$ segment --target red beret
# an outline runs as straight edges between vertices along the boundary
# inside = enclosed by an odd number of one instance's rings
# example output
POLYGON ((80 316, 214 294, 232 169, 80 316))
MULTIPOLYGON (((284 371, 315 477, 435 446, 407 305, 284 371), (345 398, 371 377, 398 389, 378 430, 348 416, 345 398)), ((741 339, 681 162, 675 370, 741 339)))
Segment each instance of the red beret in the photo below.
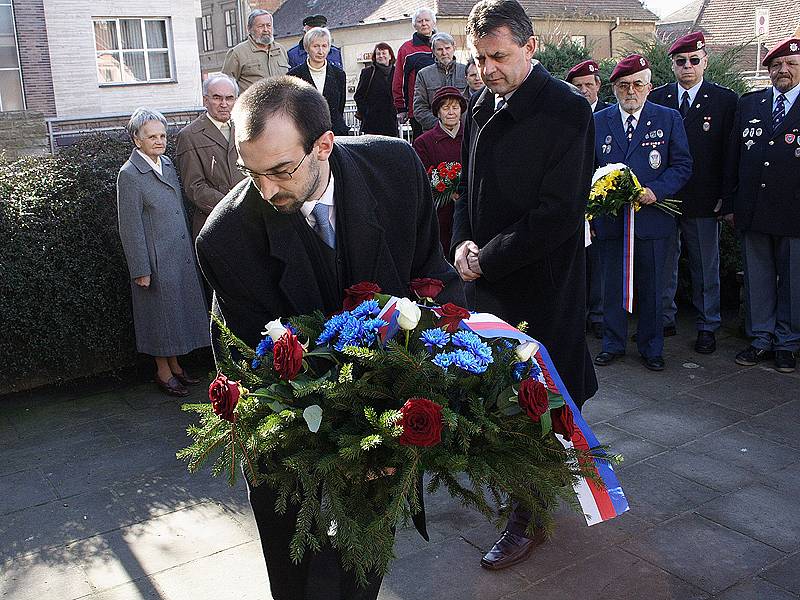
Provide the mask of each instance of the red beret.
POLYGON ((800 54, 800 38, 794 37, 790 37, 780 42, 768 52, 762 62, 762 65, 768 67, 772 59, 785 56, 800 54))
POLYGON ((617 79, 624 76, 631 75, 650 68, 650 65, 646 58, 638 54, 632 54, 620 60, 614 69, 609 81, 613 82, 617 79))
POLYGON ((599 67, 598 63, 591 59, 582 62, 572 67, 566 77, 566 82, 571 82, 573 78, 591 75, 599 77, 599 67))
POLYGON ((466 99, 462 93, 458 88, 451 86, 445 86, 437 90, 432 100, 431 104, 432 112, 436 115, 439 109, 446 99, 452 98, 457 99, 461 107, 462 114, 467 108, 467 103, 466 99))
POLYGON ((697 51, 703 49, 705 46, 705 39, 703 33, 698 31, 699 32, 693 32, 679 38, 669 47, 668 54, 671 56, 680 53, 688 53, 697 51))

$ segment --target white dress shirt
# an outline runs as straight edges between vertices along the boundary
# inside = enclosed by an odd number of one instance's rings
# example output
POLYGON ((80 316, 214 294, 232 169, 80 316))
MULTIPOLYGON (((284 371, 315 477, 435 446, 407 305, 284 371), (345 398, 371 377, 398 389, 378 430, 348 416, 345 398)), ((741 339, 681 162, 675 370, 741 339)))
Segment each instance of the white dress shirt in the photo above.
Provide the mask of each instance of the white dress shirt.
MULTIPOLYGON (((623 127, 623 131, 627 132, 628 125, 627 120, 631 114, 625 111, 619 103, 618 105, 619 111, 621 115, 622 123, 623 127)), ((633 126, 635 130, 639 122, 641 113, 644 105, 633 113, 632 113, 634 117, 633 126)))
POLYGON ((690 88, 688 89, 683 88, 680 84, 676 83, 677 88, 678 100, 678 108, 681 105, 683 97, 684 92, 688 92, 689 96, 689 103, 690 107, 693 105, 698 92, 703 83, 702 77, 699 82, 690 88))
MULTIPOLYGON (((784 114, 788 114, 789 110, 796 100, 800 92, 800 83, 793 88, 783 94, 786 99, 784 103, 784 114)), ((774 112, 774 110, 777 104, 777 97, 782 93, 773 87, 773 103, 772 107, 774 112)))
POLYGON ((145 160, 159 175, 163 175, 162 169, 162 165, 160 157, 161 156, 157 157, 157 162, 155 162, 147 155, 137 148, 136 150, 145 160))
POLYGON ((334 231, 336 230, 335 225, 334 194, 334 179, 332 171, 327 188, 319 199, 312 201, 307 201, 302 205, 300 209, 308 224, 313 230, 316 226, 316 217, 311 213, 316 206, 318 202, 329 206, 329 222, 334 231))

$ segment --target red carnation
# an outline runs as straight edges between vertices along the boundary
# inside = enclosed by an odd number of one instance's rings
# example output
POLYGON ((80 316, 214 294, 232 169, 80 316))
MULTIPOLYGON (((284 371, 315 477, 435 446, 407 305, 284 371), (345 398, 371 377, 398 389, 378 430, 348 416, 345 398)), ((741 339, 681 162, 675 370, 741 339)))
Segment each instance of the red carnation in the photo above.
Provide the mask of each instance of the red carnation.
POLYGON ((571 440, 579 431, 575 426, 574 419, 572 412, 568 405, 565 405, 551 412, 552 420, 552 427, 554 432, 560 434, 567 440, 571 440))
POLYGON ((416 278, 411 280, 410 285, 411 291, 420 299, 428 298, 435 299, 445 286, 441 280, 433 278, 416 278))
POLYGON ((410 398, 400 409, 402 416, 400 421, 403 431, 398 440, 401 445, 427 447, 436 445, 441 442, 441 434, 443 423, 441 406, 425 398, 410 398))
POLYGON ((443 162, 439 164, 437 169, 439 173, 442 177, 446 177, 447 170, 446 163, 443 162))
POLYGON ((238 403, 240 392, 238 382, 228 379, 224 374, 220 373, 212 382, 209 387, 208 395, 212 405, 213 412, 223 419, 232 422, 235 420, 234 411, 238 403))
POLYGON ((446 190, 446 186, 444 182, 439 182, 436 186, 436 190, 441 193, 445 191, 446 190))
POLYGON ((531 419, 536 422, 540 422, 540 417, 549 410, 549 400, 547 391, 544 385, 539 381, 529 377, 521 382, 518 393, 518 401, 520 406, 531 419))
POLYGON ((469 311, 452 303, 447 303, 440 307, 441 317, 438 323, 438 326, 451 333, 456 332, 462 320, 469 318, 469 311))
POLYGON ((273 362, 273 367, 280 379, 287 380, 293 380, 299 372, 302 366, 303 348, 297 338, 291 331, 286 331, 275 343, 273 350, 274 361, 273 362))
POLYGON ((374 295, 382 291, 378 285, 372 282, 364 281, 345 289, 345 297, 343 303, 343 310, 349 311, 354 309, 364 301, 373 299, 374 295))

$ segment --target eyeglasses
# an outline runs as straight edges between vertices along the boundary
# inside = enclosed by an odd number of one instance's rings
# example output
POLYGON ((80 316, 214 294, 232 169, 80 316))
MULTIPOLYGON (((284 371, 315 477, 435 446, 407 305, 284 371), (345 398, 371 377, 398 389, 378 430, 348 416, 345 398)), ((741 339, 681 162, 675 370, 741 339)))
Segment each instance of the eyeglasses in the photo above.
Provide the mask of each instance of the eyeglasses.
POLYGON ((259 177, 265 177, 270 180, 275 181, 288 180, 292 179, 292 175, 298 170, 304 161, 304 160, 311 152, 305 154, 295 168, 289 171, 283 171, 268 173, 262 173, 249 169, 243 165, 237 163, 236 167, 239 171, 255 180, 259 177))
POLYGON ((675 64, 680 67, 684 67, 688 61, 693 66, 699 65, 701 61, 701 57, 694 56, 687 59, 682 57, 674 59, 675 64))
POLYGON ((638 92, 642 91, 647 87, 648 83, 637 80, 633 82, 615 82, 614 86, 621 90, 625 92, 629 92, 633 89, 638 92))

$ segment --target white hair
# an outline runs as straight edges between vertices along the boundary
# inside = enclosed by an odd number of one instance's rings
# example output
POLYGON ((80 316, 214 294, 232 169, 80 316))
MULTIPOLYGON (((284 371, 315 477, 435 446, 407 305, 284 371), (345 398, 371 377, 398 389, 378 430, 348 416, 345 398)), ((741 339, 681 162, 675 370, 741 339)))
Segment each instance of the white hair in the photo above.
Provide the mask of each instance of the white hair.
POLYGON ((437 42, 442 42, 451 46, 455 46, 455 42, 453 37, 449 33, 443 32, 437 32, 431 37, 430 44, 432 50, 437 42))
POLYGON ((412 25, 416 25, 417 18, 422 14, 427 13, 430 17, 434 24, 436 24, 436 15, 434 11, 430 8, 426 7, 423 7, 416 10, 411 17, 412 25))
POLYGON ((131 137, 138 137, 138 132, 145 123, 152 121, 157 121, 163 124, 166 129, 168 125, 166 118, 158 111, 142 107, 139 108, 135 109, 126 127, 128 132, 131 137))
POLYGON ((234 91, 234 96, 238 98, 239 92, 239 87, 235 79, 223 73, 219 73, 212 75, 205 80, 202 85, 202 96, 208 96, 208 91, 211 85, 221 81, 224 81, 231 85, 234 91))
POLYGON ((249 13, 247 23, 247 27, 248 31, 252 30, 254 23, 255 19, 260 16, 264 15, 268 15, 272 17, 272 13, 266 10, 260 9, 255 9, 249 13))
POLYGON ((329 46, 331 45, 331 40, 332 40, 330 31, 326 28, 322 27, 315 27, 310 29, 304 34, 303 39, 303 47, 307 52, 310 45, 314 39, 323 37, 327 38, 329 46))

